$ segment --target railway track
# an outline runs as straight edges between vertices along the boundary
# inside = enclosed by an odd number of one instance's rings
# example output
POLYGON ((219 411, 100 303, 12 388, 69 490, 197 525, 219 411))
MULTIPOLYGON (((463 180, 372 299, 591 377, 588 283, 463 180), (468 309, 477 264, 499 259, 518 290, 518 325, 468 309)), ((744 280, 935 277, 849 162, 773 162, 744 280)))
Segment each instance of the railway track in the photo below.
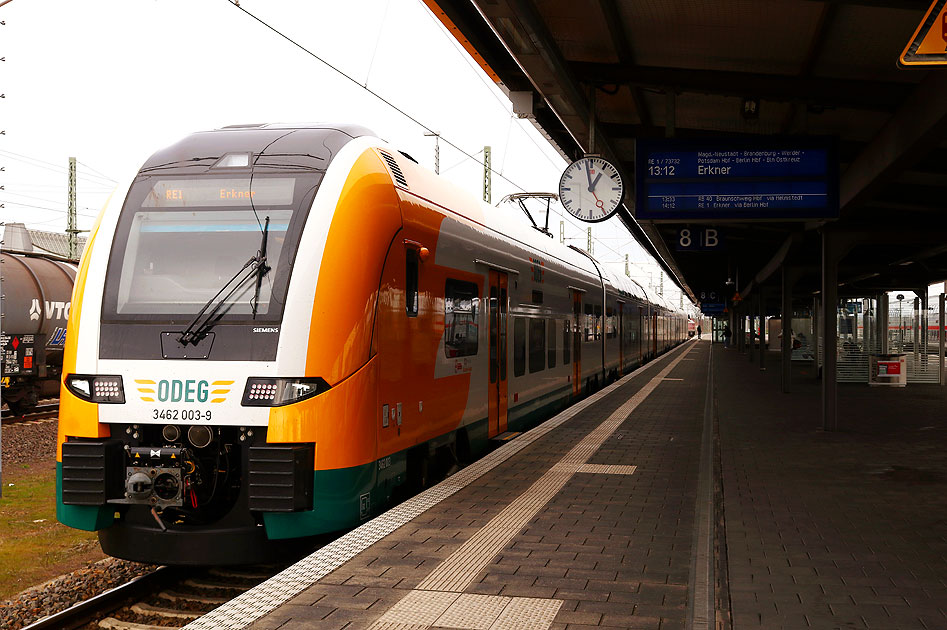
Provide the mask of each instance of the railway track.
POLYGON ((153 573, 135 579, 124 585, 111 590, 26 626, 21 630, 165 630, 180 628, 270 577, 283 568, 274 566, 199 569, 176 567, 161 567, 153 573))
POLYGON ((59 409, 58 399, 57 401, 48 402, 37 405, 32 411, 26 414, 18 415, 7 409, 2 409, 2 424, 5 425, 24 423, 43 419, 57 417, 59 409))

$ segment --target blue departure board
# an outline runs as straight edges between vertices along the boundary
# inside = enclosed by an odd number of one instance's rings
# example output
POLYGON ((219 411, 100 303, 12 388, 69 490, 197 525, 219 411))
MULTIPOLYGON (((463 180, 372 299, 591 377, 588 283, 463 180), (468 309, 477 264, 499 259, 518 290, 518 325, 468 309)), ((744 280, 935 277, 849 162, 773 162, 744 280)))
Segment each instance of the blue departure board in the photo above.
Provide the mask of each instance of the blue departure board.
POLYGON ((793 219, 838 218, 838 164, 834 141, 824 138, 786 138, 762 136, 754 139, 688 140, 638 140, 636 144, 636 218, 650 220, 793 219))

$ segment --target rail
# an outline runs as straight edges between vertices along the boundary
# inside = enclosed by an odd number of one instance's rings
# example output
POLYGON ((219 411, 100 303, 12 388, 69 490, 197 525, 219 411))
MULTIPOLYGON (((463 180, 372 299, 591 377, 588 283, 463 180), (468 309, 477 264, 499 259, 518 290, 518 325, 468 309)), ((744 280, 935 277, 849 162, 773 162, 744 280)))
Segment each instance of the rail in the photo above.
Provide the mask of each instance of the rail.
POLYGON ((128 600, 142 597, 157 591, 169 582, 181 578, 182 568, 160 567, 153 572, 136 578, 123 585, 119 586, 46 617, 26 626, 21 630, 73 630, 98 619, 126 604, 128 600))
POLYGON ((21 423, 51 417, 58 415, 59 404, 58 401, 37 405, 28 413, 19 415, 15 414, 9 409, 2 410, 2 422, 4 425, 21 423))

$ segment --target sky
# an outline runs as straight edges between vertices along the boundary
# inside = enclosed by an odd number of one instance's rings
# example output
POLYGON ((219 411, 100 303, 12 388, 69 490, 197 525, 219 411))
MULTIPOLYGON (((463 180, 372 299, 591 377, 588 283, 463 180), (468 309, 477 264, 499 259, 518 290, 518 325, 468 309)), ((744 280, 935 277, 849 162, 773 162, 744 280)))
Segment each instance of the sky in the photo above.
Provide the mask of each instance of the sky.
MULTIPOLYGON (((228 0, 12 0, 0 8, 0 93, 0 168, 0 222, 22 222, 33 228, 61 232, 66 226, 68 158, 77 157, 78 229, 88 229, 117 182, 134 174, 149 154, 195 131, 242 123, 331 121, 361 124, 417 159, 423 166, 434 169, 435 139, 426 133, 440 133, 440 173, 477 196, 481 196, 483 146, 492 147, 494 205, 509 192, 555 192, 566 162, 528 121, 515 118, 505 93, 486 76, 420 0, 351 0, 344 2, 281 0, 241 0, 239 8, 228 0), (299 47, 268 28, 267 24, 296 42, 299 47)), ((658 267, 615 218, 600 224, 582 224, 557 206, 549 226, 558 237, 562 220, 567 243, 586 248, 588 225, 592 225, 595 257, 623 274, 626 253, 631 261, 630 275, 645 286, 662 283, 658 267)), ((679 291, 664 277, 665 296, 679 304, 679 291)), ((520 209, 509 207, 525 221, 520 209)))

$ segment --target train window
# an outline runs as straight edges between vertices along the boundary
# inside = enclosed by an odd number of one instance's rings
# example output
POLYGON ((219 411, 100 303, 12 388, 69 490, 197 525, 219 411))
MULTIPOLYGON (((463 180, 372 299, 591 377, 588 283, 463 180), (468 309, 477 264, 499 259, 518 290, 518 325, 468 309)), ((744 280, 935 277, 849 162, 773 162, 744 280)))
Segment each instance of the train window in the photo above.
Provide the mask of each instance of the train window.
POLYGON ((533 304, 543 304, 543 292, 541 291, 533 290, 531 298, 533 304))
POLYGON ((602 307, 597 305, 594 308, 595 319, 594 320, 594 339, 599 341, 602 337, 602 307))
POLYGON ((572 336, 571 324, 568 319, 563 321, 563 364, 567 365, 571 363, 571 350, 573 341, 572 336))
POLYGON ((526 325, 525 318, 521 317, 515 317, 513 326, 514 330, 513 332, 514 376, 521 376, 525 373, 526 355, 526 325))
POLYGON ((500 373, 500 380, 504 382, 507 378, 507 329, 506 325, 508 308, 507 286, 501 286, 499 293, 499 323, 501 324, 499 330, 499 353, 500 359, 499 363, 500 373))
POLYGON ((547 323, 547 339, 548 361, 548 366, 550 369, 556 367, 556 344, 557 340, 556 329, 556 320, 550 319, 547 323))
POLYGON ((450 358, 455 357, 476 355, 478 351, 478 341, 479 331, 477 314, 479 302, 478 289, 477 285, 473 283, 447 279, 445 289, 445 355, 450 358))
POLYGON ((406 249, 406 287, 405 292, 406 308, 406 312, 409 317, 415 317, 418 315, 419 297, 419 263, 418 252, 412 248, 406 249))
POLYGON ((584 321, 584 338, 587 343, 595 340, 595 327, 593 306, 590 304, 585 304, 584 309, 585 314, 584 321))
POLYGON ((606 338, 615 338, 617 335, 617 325, 613 307, 606 307, 606 338))
POLYGON ((491 286, 490 291, 490 330, 489 328, 490 340, 489 344, 490 352, 490 383, 497 383, 499 370, 498 351, 498 320, 498 292, 496 286, 491 286))
POLYGON ((543 370, 545 366, 546 325, 545 319, 533 318, 529 320, 529 372, 534 373, 543 370))
POLYGON ((638 317, 633 317, 630 313, 626 313, 623 329, 624 336, 626 344, 630 344, 636 341, 637 337, 638 317))

